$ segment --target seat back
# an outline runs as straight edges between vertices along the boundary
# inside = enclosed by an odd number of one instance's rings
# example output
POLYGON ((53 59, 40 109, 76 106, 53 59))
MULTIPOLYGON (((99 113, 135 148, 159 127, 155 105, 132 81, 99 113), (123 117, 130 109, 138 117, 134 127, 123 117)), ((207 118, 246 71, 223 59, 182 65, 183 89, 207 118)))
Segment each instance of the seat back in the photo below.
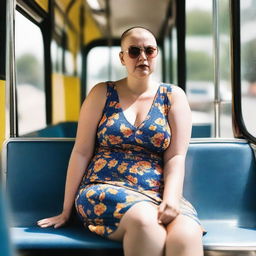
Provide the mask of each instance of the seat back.
POLYGON ((0 188, 0 255, 3 256, 12 256, 13 254, 9 237, 9 229, 8 224, 9 222, 7 218, 8 218, 6 211, 6 199, 2 190, 1 185, 0 188))
MULTIPOLYGON (((255 205, 256 191, 256 169, 254 155, 252 150, 248 143, 239 141, 227 142, 213 141, 205 142, 191 142, 186 159, 186 172, 184 186, 184 197, 190 201, 196 208, 201 219, 209 219, 213 220, 228 219, 235 219, 240 221, 241 225, 252 226, 256 224, 256 209, 255 205)), ((12 139, 6 145, 6 156, 7 186, 16 226, 34 226, 37 220, 49 216, 55 215, 61 211, 63 202, 66 173, 68 163, 71 151, 74 143, 73 139, 46 140, 34 139, 12 139)))

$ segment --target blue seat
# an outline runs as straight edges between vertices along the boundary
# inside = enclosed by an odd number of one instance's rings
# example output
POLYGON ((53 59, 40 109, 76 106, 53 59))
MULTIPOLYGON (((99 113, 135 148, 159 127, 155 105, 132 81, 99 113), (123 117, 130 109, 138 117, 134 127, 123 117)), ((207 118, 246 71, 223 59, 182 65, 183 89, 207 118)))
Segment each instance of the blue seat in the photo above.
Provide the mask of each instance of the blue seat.
MULTIPOLYGON (((24 137, 57 137, 74 138, 76 135, 77 126, 77 122, 64 122, 53 125, 50 125, 45 128, 26 134, 24 137)), ((200 138, 205 137, 203 138, 211 137, 211 124, 209 123, 201 123, 197 124, 193 124, 192 131, 192 138, 200 138)))
MULTIPOLYGON (((208 232, 203 238, 205 252, 220 251, 224 250, 235 251, 241 250, 249 252, 256 251, 256 167, 254 155, 250 145, 245 141, 239 140, 229 141, 206 140, 202 141, 191 141, 186 160, 186 173, 184 185, 184 195, 196 208, 203 225, 208 232)), ((23 250, 36 249, 51 249, 116 250, 121 252, 122 244, 101 238, 89 232, 78 222, 75 213, 68 226, 58 229, 51 228, 43 229, 36 226, 36 221, 42 218, 55 215, 61 211, 63 202, 66 171, 70 154, 74 143, 74 139, 10 139, 5 146, 6 154, 7 186, 10 199, 14 223, 12 230, 14 242, 18 248, 23 250)))
POLYGON ((0 185, 0 255, 3 256, 11 256, 13 255, 13 251, 11 245, 9 237, 9 229, 6 210, 6 202, 5 198, 3 194, 4 194, 0 185))

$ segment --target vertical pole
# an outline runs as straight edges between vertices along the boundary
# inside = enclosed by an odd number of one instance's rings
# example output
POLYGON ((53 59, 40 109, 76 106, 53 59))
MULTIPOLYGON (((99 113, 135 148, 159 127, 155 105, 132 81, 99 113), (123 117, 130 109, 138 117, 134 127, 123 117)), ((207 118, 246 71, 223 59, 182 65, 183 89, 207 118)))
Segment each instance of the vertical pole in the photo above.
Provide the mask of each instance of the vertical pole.
POLYGON ((6 14, 7 12, 6 21, 7 26, 6 33, 6 82, 7 102, 9 110, 9 117, 8 117, 10 125, 10 137, 18 137, 17 124, 17 118, 16 105, 17 101, 16 86, 16 78, 15 55, 15 18, 16 0, 7 0, 6 3, 6 14))
POLYGON ((219 16, 218 18, 219 11, 218 0, 213 0, 212 12, 213 16, 213 34, 214 54, 214 135, 216 138, 220 137, 220 105, 221 103, 219 85, 220 87, 220 78, 219 57, 219 16))

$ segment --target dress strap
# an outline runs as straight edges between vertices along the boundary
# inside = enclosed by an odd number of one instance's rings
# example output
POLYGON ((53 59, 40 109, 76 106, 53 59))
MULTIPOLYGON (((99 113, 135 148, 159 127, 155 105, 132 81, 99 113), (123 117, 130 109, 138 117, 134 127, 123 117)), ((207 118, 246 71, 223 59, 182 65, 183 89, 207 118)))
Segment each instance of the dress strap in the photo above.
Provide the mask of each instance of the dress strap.
POLYGON ((171 107, 171 103, 172 89, 172 85, 167 83, 161 83, 161 88, 160 92, 161 96, 163 96, 164 101, 164 105, 169 109, 171 107))
POLYGON ((113 106, 115 109, 115 107, 118 103, 118 97, 117 93, 115 89, 115 85, 112 81, 108 81, 106 82, 107 88, 106 101, 104 109, 104 113, 107 115, 111 115, 113 112, 113 106))

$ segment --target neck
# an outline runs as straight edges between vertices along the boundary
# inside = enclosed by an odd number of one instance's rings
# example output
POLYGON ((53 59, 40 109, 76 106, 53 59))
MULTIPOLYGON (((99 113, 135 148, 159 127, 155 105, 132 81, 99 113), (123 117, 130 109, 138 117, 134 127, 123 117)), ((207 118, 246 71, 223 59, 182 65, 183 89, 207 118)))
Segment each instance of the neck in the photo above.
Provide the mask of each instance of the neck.
POLYGON ((152 80, 148 77, 144 79, 138 79, 131 77, 128 76, 126 79, 126 82, 127 86, 132 93, 137 94, 141 94, 149 89, 149 88, 152 84, 152 80))

